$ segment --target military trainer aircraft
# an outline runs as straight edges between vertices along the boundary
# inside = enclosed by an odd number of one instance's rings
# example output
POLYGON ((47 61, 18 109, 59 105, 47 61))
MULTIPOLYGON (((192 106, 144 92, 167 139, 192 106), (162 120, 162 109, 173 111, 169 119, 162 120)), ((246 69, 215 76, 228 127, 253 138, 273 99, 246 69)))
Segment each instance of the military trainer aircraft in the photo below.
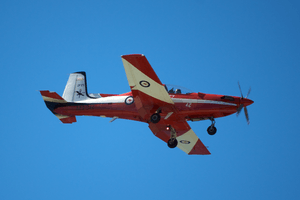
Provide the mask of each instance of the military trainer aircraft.
POLYGON ((211 120, 211 124, 207 130, 208 134, 213 135, 217 132, 215 125, 215 118, 224 117, 235 113, 239 114, 243 107, 248 124, 249 122, 247 107, 254 102, 247 98, 250 92, 244 98, 241 91, 241 97, 222 95, 207 94, 199 92, 197 93, 175 86, 162 84, 162 83, 152 68, 145 56, 141 54, 121 55, 131 92, 116 95, 108 94, 88 94, 87 89, 86 72, 78 72, 70 74, 69 78, 62 97, 56 93, 45 90, 40 92, 49 110, 64 123, 71 123, 76 122, 76 116, 99 116, 112 118, 110 122, 118 118, 138 121, 148 123, 150 129, 155 136, 167 143, 168 147, 173 148, 177 147, 190 155, 192 154, 205 155, 211 154, 190 127, 187 121, 211 120))

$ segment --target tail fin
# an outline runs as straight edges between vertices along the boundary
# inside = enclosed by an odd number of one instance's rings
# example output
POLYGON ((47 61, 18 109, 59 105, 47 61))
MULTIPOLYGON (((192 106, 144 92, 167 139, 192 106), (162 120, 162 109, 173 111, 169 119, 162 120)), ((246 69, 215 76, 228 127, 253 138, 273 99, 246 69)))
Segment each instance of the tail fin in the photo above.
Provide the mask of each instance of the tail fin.
POLYGON ((63 99, 64 99, 68 102, 75 102, 84 100, 92 98, 94 98, 89 96, 87 90, 86 73, 84 72, 76 72, 71 74, 70 75, 68 81, 63 94, 63 99))
POLYGON ((55 109, 61 106, 63 106, 67 104, 67 101, 65 100, 56 93, 54 92, 50 92, 47 90, 45 91, 40 91, 41 94, 44 100, 46 105, 50 111, 64 123, 71 123, 76 122, 76 117, 74 116, 63 115, 56 113, 55 114, 55 109))

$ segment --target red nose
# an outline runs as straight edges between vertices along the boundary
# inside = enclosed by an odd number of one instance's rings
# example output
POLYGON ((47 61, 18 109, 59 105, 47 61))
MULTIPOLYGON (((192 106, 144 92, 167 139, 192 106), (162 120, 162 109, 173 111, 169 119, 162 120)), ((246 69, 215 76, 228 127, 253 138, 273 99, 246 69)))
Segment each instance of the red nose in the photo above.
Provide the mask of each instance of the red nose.
POLYGON ((249 99, 244 98, 246 99, 241 99, 241 104, 244 104, 244 106, 248 106, 252 104, 253 103, 255 102, 249 99))

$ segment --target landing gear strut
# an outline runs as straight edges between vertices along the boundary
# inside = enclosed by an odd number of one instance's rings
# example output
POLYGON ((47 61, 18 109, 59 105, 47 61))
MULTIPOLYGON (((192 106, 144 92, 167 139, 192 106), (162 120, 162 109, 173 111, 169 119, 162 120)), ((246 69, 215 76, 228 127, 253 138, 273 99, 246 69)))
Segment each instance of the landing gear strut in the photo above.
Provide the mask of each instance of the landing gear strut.
POLYGON ((211 126, 210 125, 207 129, 208 134, 210 135, 214 135, 217 131, 216 127, 215 126, 215 121, 213 117, 211 118, 210 119, 212 123, 211 126))
POLYGON ((176 138, 176 132, 175 130, 172 126, 168 126, 169 130, 171 131, 171 135, 169 140, 168 140, 167 144, 169 148, 175 148, 177 146, 178 142, 176 138))

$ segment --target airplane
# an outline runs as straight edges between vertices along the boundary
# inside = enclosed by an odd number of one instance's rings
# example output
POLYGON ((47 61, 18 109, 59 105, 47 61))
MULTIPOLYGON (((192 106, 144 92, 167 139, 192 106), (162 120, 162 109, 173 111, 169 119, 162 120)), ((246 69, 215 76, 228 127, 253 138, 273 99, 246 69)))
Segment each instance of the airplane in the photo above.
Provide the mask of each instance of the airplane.
POLYGON ((211 124, 207 129, 208 135, 214 135, 217 130, 215 126, 215 119, 227 116, 235 113, 239 114, 244 107, 246 119, 249 125, 249 119, 247 107, 254 102, 247 98, 252 88, 244 98, 239 83, 238 84, 242 97, 210 94, 200 92, 196 93, 187 89, 162 83, 146 58, 143 54, 132 54, 121 56, 131 91, 123 94, 89 94, 87 90, 87 84, 86 73, 82 71, 80 72, 71 73, 62 96, 48 90, 42 90, 40 92, 45 103, 49 110, 63 123, 72 123, 76 122, 76 116, 96 116, 113 118, 109 121, 112 122, 117 119, 125 119, 148 123, 150 129, 156 137, 167 143, 169 148, 173 148, 177 147, 189 155, 207 155, 211 154, 207 148, 201 141, 186 121, 193 121, 210 120, 211 124))

